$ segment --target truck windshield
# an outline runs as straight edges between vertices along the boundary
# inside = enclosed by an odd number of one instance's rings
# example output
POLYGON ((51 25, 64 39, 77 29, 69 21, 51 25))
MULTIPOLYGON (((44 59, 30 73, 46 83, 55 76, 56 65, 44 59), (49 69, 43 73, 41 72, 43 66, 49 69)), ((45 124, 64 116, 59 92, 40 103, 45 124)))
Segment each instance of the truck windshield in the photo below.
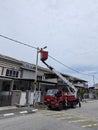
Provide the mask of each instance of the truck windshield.
POLYGON ((52 89, 48 90, 46 95, 55 95, 57 91, 56 89, 52 89))

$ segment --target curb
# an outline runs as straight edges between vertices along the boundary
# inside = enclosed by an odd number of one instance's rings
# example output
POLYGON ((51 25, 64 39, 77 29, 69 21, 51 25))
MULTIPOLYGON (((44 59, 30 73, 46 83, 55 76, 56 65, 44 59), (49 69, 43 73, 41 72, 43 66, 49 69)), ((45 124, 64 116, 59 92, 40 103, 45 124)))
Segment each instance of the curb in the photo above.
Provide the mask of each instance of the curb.
POLYGON ((31 110, 26 110, 17 112, 11 113, 0 114, 3 116, 1 117, 8 117, 20 114, 22 115, 25 114, 29 114, 34 113, 38 111, 38 109, 35 109, 31 110))
POLYGON ((98 99, 83 99, 82 103, 83 101, 83 103, 92 102, 98 101, 98 99))

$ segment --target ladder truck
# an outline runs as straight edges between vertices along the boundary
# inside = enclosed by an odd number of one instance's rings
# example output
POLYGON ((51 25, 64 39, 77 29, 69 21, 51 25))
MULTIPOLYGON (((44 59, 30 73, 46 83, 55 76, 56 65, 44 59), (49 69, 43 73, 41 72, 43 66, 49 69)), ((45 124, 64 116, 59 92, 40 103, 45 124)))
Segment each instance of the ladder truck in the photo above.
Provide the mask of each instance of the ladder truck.
POLYGON ((45 62, 45 61, 48 57, 48 52, 42 50, 40 51, 41 55, 41 61, 54 73, 66 84, 62 89, 60 86, 60 90, 58 86, 58 89, 50 89, 48 90, 46 96, 45 94, 44 101, 45 105, 47 105, 49 109, 57 109, 61 110, 65 108, 73 107, 77 107, 76 106, 78 103, 80 108, 81 106, 80 99, 77 93, 78 93, 77 89, 68 79, 63 76, 62 75, 62 74, 57 71, 52 67, 45 62), (67 88, 67 92, 63 91, 66 90, 63 88, 67 88))

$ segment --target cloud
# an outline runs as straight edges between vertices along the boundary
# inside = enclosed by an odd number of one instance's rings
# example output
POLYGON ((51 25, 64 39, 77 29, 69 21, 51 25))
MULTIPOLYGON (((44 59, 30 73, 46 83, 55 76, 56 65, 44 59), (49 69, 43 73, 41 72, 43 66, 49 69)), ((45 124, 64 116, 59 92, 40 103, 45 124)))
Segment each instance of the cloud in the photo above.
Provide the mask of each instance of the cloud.
MULTIPOLYGON (((77 66, 81 72, 86 67, 85 71, 97 71, 98 61, 97 62, 98 52, 97 54, 98 50, 97 51, 98 45, 98 10, 98 1, 96 0, 81 0, 61 0, 63 1, 55 0, 20 0, 22 1, 16 0, 10 0, 10 2, 7 0, 0 0, 0 18, 1 16, 0 25, 0 34, 2 34, 8 36, 12 38, 26 43, 36 47, 42 47, 47 45, 47 50, 49 51, 49 55, 53 56, 54 57, 66 65, 67 65, 73 68, 77 68, 77 66), (88 69, 90 68, 91 70, 88 69)), ((0 38, 0 53, 29 62, 34 63, 35 63, 36 59, 36 50, 31 49, 20 45, 17 45, 11 42, 4 39, 0 38), (17 54, 16 47, 18 51, 18 53, 17 54)), ((52 63, 55 61, 48 59, 48 62, 53 64, 59 71, 63 70, 62 65, 61 68, 56 63, 52 63)), ((39 65, 42 65, 40 61, 39 60, 39 65)))

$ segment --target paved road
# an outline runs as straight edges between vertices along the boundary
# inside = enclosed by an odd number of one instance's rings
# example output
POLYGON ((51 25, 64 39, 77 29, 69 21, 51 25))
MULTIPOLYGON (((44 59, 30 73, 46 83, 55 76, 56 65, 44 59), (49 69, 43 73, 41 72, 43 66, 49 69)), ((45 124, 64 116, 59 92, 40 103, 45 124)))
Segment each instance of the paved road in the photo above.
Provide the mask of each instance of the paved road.
POLYGON ((49 117, 45 115, 41 112, 42 113, 38 112, 34 114, 30 114, 21 116, 16 116, 12 118, 9 118, 0 120, 0 130, 14 130, 12 129, 17 130, 67 130, 65 129, 70 130, 82 130, 82 128, 80 127, 76 127, 74 124, 74 126, 71 124, 70 124, 65 120, 66 121, 62 120, 54 119, 53 117, 49 117))
POLYGON ((97 101, 95 102, 83 103, 82 106, 82 108, 77 107, 76 109, 71 109, 60 111, 41 110, 40 110, 37 112, 32 114, 28 114, 20 116, 12 116, 12 118, 1 119, 0 122, 0 130, 19 130, 98 130, 98 103, 97 101))

